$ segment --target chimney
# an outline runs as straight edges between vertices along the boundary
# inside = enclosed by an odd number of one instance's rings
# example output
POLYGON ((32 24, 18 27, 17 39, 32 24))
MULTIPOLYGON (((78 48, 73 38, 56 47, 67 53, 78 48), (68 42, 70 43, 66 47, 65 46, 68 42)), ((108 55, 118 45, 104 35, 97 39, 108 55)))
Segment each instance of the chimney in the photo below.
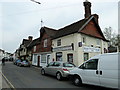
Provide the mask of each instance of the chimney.
POLYGON ((100 17, 96 14, 93 14, 94 17, 97 24, 99 24, 98 20, 99 18, 100 17))
POLYGON ((85 18, 89 17, 91 14, 91 3, 87 0, 84 2, 83 3, 83 4, 85 8, 85 15, 84 13, 85 18))
POLYGON ((31 36, 29 36, 28 39, 30 41, 32 41, 33 37, 31 36))

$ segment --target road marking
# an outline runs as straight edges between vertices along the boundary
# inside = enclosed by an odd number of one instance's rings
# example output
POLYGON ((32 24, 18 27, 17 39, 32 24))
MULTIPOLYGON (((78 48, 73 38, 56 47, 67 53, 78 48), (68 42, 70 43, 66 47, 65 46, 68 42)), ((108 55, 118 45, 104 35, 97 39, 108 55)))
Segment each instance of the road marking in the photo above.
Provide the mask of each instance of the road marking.
POLYGON ((11 83, 2 72, 0 72, 4 78, 10 86, 12 90, 17 90, 15 88, 11 83))

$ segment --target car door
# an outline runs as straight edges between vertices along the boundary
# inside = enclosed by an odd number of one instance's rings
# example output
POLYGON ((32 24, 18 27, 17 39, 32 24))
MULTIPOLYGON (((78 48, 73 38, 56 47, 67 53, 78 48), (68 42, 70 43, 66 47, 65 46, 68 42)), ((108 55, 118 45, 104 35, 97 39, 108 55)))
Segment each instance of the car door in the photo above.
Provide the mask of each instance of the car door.
POLYGON ((99 76, 100 78, 98 71, 98 66, 99 68, 98 61, 100 60, 96 59, 92 59, 90 60, 85 63, 84 64, 84 70, 83 68, 84 76, 83 75, 84 80, 88 83, 86 84, 99 85, 100 85, 100 81, 99 76))
POLYGON ((57 71, 58 71, 62 68, 60 67, 61 63, 59 62, 54 62, 54 64, 52 70, 52 75, 56 76, 57 71))
POLYGON ((52 69, 54 64, 54 62, 50 62, 45 68, 45 72, 48 74, 52 75, 52 71, 53 73, 52 69))

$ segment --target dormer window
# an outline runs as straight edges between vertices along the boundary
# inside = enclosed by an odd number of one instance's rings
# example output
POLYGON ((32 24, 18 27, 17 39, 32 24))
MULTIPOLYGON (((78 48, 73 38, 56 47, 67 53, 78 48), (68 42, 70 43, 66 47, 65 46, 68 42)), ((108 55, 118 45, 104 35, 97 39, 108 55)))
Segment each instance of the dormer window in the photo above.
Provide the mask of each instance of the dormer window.
POLYGON ((57 46, 61 46, 61 39, 58 39, 57 42, 57 46))
POLYGON ((47 39, 45 39, 44 42, 44 47, 47 47, 47 39))

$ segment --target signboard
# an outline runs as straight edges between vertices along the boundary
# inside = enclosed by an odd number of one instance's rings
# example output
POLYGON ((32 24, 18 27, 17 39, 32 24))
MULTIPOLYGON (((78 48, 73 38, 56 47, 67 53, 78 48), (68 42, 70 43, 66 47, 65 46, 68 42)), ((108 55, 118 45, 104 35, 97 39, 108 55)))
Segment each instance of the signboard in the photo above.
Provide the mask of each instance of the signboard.
POLYGON ((72 50, 72 46, 70 44, 69 46, 65 46, 61 47, 53 48, 53 52, 60 51, 65 51, 72 50))
POLYGON ((83 51, 86 52, 100 52, 100 48, 90 47, 83 47, 83 51))

